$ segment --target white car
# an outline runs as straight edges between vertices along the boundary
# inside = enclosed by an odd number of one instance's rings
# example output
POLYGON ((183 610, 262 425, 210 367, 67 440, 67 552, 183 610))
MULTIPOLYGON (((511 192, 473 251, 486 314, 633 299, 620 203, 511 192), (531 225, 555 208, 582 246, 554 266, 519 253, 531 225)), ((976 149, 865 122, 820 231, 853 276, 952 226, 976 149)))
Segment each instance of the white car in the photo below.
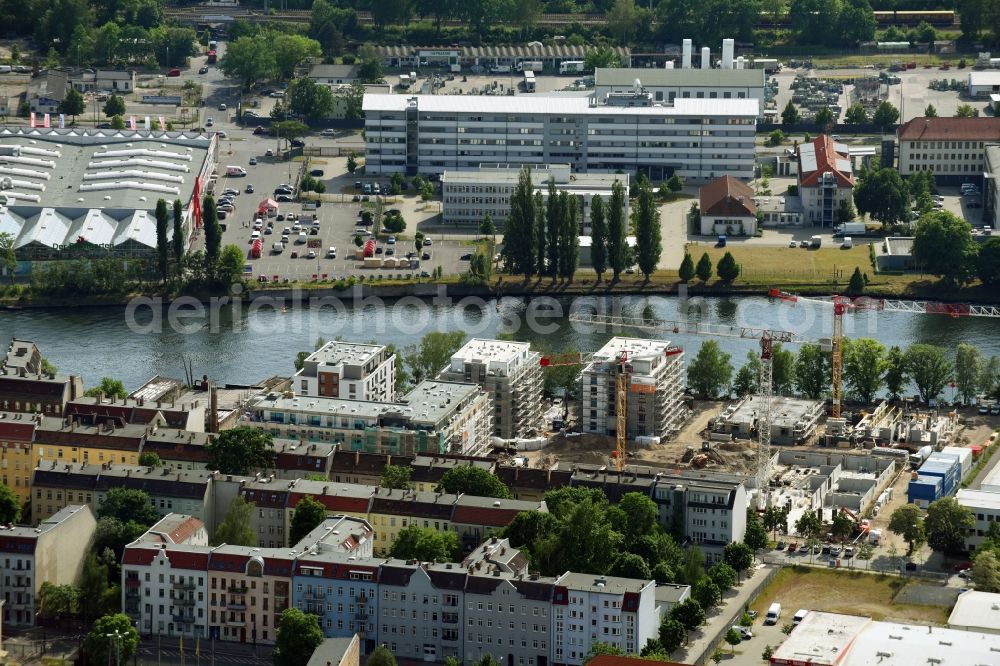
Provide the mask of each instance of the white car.
POLYGON ((206 127, 212 127, 214 124, 214 120, 212 117, 208 117, 206 121, 206 127))
POLYGON ((335 130, 331 128, 332 129, 324 129, 320 134, 321 136, 328 137, 332 137, 336 136, 336 132, 335 130))
POLYGON ((336 258, 337 251, 335 246, 331 246, 328 250, 327 255, 328 258, 336 258))
POLYGON ((270 97, 275 98, 284 98, 286 94, 282 91, 276 91, 271 93, 270 92, 270 97))

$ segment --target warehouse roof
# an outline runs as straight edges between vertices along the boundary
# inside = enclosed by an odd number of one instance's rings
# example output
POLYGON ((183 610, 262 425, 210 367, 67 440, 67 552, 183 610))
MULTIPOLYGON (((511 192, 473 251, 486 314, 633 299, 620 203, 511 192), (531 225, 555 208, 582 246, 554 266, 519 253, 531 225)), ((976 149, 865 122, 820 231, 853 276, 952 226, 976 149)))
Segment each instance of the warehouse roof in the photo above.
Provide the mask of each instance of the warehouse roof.
POLYGON ((958 140, 995 141, 1000 139, 1000 117, 985 116, 983 117, 965 118, 953 117, 915 118, 900 126, 898 130, 898 137, 900 141, 924 140, 958 140))
MULTIPOLYGON (((376 46, 375 51, 379 57, 388 58, 415 57, 426 51, 455 52, 463 59, 492 58, 508 58, 577 59, 581 60, 597 46, 562 44, 544 45, 539 42, 534 42, 527 45, 508 45, 473 47, 410 46, 406 45, 376 46)), ((611 47, 612 51, 623 61, 627 61, 630 56, 630 49, 622 47, 611 47)))
POLYGON ((633 116, 638 115, 716 117, 746 116, 756 118, 760 103, 756 98, 740 99, 701 99, 683 98, 675 99, 672 105, 657 105, 637 107, 612 106, 595 104, 592 97, 578 97, 531 95, 501 97, 495 96, 453 95, 429 95, 365 94, 362 108, 366 112, 388 111, 393 112, 404 112, 411 100, 416 100, 420 111, 432 113, 466 113, 523 114, 618 115, 633 116))
POLYGON ((764 87, 766 75, 764 69, 677 69, 655 68, 597 68, 595 72, 595 86, 632 86, 637 78, 646 87, 656 86, 703 87, 719 88, 730 87, 764 87))
POLYGON ((948 621, 949 626, 956 629, 975 630, 982 630, 994 633, 1000 632, 1000 594, 968 590, 959 595, 948 621))

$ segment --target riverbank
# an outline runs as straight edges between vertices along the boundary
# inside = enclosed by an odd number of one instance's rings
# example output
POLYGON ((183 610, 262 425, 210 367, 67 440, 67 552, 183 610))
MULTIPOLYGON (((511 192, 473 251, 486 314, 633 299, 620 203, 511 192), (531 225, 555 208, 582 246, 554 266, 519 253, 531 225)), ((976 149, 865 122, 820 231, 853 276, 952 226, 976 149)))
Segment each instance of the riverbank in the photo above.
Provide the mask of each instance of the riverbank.
MULTIPOLYGON (((249 283, 240 287, 239 298, 245 302, 266 298, 290 301, 295 299, 372 297, 390 299, 409 297, 431 300, 444 294, 453 298, 476 297, 488 299, 500 297, 647 296, 674 296, 685 293, 689 296, 765 296, 772 287, 799 294, 827 296, 845 291, 847 281, 842 279, 821 281, 811 279, 767 278, 726 282, 716 279, 705 282, 696 279, 682 284, 674 272, 658 272, 648 280, 638 274, 625 274, 615 280, 608 276, 600 282, 592 275, 571 280, 538 277, 498 276, 484 284, 468 284, 455 279, 416 282, 406 281, 327 283, 318 282, 260 285, 249 283)), ((982 285, 955 289, 923 276, 893 275, 875 275, 865 289, 864 295, 875 298, 931 300, 947 302, 996 303, 996 292, 982 285)), ((0 308, 10 310, 42 308, 120 307, 137 297, 157 298, 167 305, 178 297, 136 293, 125 295, 82 297, 36 297, 26 288, 12 295, 9 285, 0 294, 0 308)), ((206 302, 225 295, 197 294, 187 297, 206 302)))

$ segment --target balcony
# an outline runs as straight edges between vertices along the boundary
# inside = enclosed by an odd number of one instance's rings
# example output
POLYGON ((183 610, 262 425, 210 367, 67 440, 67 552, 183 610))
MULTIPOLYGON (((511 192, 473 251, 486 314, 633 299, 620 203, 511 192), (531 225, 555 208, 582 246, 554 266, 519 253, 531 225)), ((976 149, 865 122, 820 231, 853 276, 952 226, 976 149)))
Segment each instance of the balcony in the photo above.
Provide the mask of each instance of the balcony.
POLYGON ((368 603, 369 599, 370 598, 366 595, 363 594, 355 598, 358 603, 363 605, 368 603))
POLYGON ((174 605, 187 606, 192 606, 195 604, 195 600, 193 597, 183 596, 173 597, 172 596, 171 600, 174 605))
POLYGON ((239 603, 230 603, 226 605, 226 610, 239 611, 246 611, 247 607, 246 603, 241 602, 239 603))
POLYGON ((229 626, 241 626, 239 627, 245 626, 245 620, 237 617, 227 617, 225 620, 225 624, 229 626))
POLYGON ((171 616, 174 623, 184 623, 188 624, 196 622, 194 615, 185 615, 183 614, 179 615, 175 614, 171 616))
POLYGON ((194 590, 196 586, 194 582, 188 581, 175 581, 173 584, 173 588, 179 590, 194 590))
POLYGON ((248 591, 248 587, 245 585, 239 585, 231 584, 227 590, 229 594, 246 594, 248 591))
POLYGON ((318 588, 313 590, 307 590, 304 594, 304 598, 310 600, 321 600, 325 598, 325 590, 321 588, 318 588))
POLYGON ((458 624, 459 621, 457 613, 443 613, 441 618, 443 624, 458 624))

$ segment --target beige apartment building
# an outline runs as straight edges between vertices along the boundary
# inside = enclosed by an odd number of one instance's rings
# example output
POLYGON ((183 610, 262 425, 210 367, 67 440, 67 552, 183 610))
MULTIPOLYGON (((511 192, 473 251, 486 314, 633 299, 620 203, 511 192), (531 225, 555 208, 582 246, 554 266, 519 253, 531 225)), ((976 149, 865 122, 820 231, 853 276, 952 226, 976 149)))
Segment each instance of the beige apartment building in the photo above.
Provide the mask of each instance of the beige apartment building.
POLYGON ((314 396, 383 402, 394 400, 395 356, 383 345, 331 341, 307 357, 302 368, 293 378, 292 388, 297 395, 314 396))

